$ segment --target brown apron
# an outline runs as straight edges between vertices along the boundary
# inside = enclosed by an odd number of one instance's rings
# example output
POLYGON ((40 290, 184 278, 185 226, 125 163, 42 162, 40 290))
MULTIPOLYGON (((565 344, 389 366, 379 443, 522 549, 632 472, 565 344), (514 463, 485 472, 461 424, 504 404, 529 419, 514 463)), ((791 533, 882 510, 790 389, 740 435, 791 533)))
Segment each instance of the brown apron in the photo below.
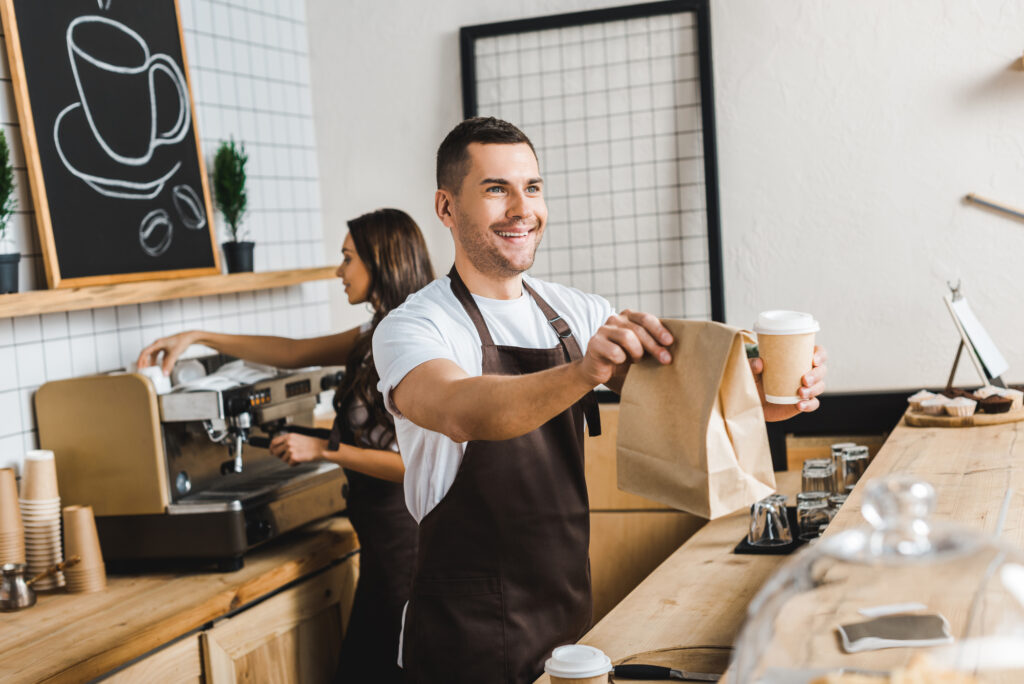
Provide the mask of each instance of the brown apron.
MULTIPOLYGON (((348 480, 347 513, 359 539, 360 547, 360 573, 345 638, 342 644, 335 682, 378 682, 382 684, 399 684, 404 681, 404 674, 397 664, 402 611, 408 598, 416 555, 417 524, 406 507, 403 485, 345 469, 348 480)), ((339 404, 328 448, 335 451, 340 443, 359 446, 346 418, 348 414, 348 407, 339 404)))
MULTIPOLYGON (((593 618, 588 554, 589 532, 588 496, 584 474, 583 419, 585 412, 592 436, 601 431, 595 396, 591 393, 539 428, 523 436, 503 441, 469 441, 451 489, 420 523, 416 572, 405 622, 403 661, 410 682, 433 684, 525 683, 535 681, 554 647, 579 640, 593 618)), ((482 341, 482 374, 523 374, 542 371, 583 357, 568 324, 529 286, 523 285, 558 334, 560 344, 548 350, 495 345, 477 305, 454 268, 450 273, 452 290, 469 315, 482 341)))

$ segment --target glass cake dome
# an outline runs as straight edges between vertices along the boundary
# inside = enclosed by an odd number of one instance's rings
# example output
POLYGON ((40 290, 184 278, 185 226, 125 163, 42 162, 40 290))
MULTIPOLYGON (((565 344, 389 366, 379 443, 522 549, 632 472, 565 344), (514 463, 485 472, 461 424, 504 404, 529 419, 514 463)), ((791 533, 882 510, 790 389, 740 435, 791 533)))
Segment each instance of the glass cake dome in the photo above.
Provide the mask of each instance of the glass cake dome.
POLYGON ((794 556, 775 573, 750 603, 745 622, 735 644, 729 678, 730 684, 820 684, 929 683, 968 684, 1024 683, 1024 552, 1003 545, 978 531, 930 520, 935 504, 934 488, 924 481, 907 476, 894 476, 868 482, 861 512, 868 525, 826 537, 794 556))

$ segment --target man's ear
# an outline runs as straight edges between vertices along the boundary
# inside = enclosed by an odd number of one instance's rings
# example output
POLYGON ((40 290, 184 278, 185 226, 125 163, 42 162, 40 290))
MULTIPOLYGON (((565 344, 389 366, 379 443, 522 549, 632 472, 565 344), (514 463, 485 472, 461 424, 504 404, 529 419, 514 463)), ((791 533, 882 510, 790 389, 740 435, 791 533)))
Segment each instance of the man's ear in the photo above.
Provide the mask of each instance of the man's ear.
POLYGON ((452 229, 454 225, 454 209, 453 205, 454 197, 450 191, 443 189, 438 189, 435 194, 435 211, 438 217, 445 226, 452 229))

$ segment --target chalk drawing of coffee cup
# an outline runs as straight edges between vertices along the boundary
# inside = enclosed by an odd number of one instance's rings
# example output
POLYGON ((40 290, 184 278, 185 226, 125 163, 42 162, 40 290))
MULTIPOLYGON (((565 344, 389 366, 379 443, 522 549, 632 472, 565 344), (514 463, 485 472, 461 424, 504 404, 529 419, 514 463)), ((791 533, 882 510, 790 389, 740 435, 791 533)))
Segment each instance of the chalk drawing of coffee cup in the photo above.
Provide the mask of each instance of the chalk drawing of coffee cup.
POLYGON ((157 147, 180 142, 187 134, 191 119, 187 85, 182 71, 172 58, 162 53, 151 54, 149 47, 138 33, 121 23, 101 16, 83 16, 75 19, 67 26, 66 39, 73 74, 89 126, 103 150, 114 160, 129 166, 140 166, 148 163, 157 147), (178 112, 174 125, 165 131, 158 131, 158 110, 155 86, 156 73, 163 73, 176 87, 178 112))

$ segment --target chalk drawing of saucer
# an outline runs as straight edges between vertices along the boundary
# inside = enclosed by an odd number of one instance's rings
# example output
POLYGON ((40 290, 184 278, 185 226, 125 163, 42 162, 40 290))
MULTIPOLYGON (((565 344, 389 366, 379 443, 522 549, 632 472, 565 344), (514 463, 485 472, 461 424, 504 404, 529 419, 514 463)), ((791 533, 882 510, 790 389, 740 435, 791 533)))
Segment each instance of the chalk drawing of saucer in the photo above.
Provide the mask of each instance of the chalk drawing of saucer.
POLYGON ((170 146, 159 147, 148 164, 137 167, 127 166, 109 157, 97 141, 88 124, 80 102, 76 102, 62 110, 55 121, 53 132, 55 146, 61 161, 68 171, 81 179, 97 192, 108 197, 130 199, 152 199, 161 192, 165 184, 181 168, 181 162, 173 160, 173 152, 170 146))

